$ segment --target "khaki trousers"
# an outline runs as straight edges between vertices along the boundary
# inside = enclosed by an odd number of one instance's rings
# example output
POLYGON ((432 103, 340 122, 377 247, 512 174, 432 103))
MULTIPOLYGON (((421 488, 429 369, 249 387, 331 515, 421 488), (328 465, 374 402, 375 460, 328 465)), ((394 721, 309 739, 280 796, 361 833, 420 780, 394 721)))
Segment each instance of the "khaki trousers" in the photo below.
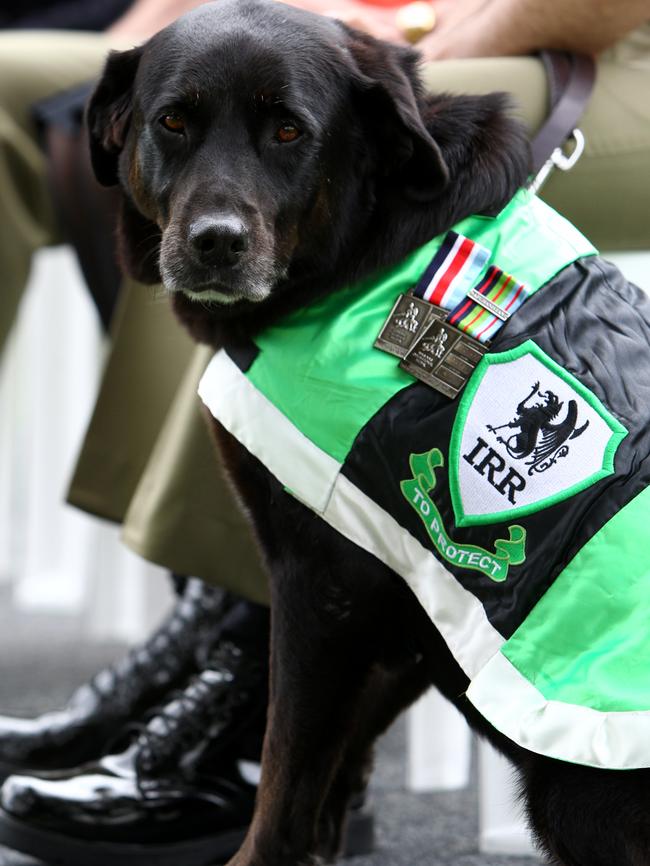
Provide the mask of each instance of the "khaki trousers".
MULTIPOLYGON (((69 495, 71 503, 122 523, 126 543, 144 557, 182 573, 196 575, 263 602, 266 597, 265 577, 247 527, 222 476, 196 396, 196 386, 210 355, 205 349, 194 349, 176 324, 158 291, 128 284, 124 292, 113 332, 113 347, 69 495)), ((587 154, 571 174, 553 177, 543 195, 605 250, 650 249, 650 102, 650 28, 645 28, 601 59, 598 85, 582 127, 588 141, 587 154)), ((4 52, 7 35, 0 36, 0 81, 10 81, 24 73, 27 82, 37 78, 33 88, 21 86, 19 99, 1 89, 0 95, 0 136, 0 197, 6 194, 13 238, 20 236, 20 244, 9 240, 0 247, 0 257, 14 269, 8 280, 15 300, 0 308, 0 337, 7 331, 27 272, 29 254, 39 245, 56 241, 26 107, 31 101, 88 76, 99 69, 98 48, 101 37, 61 34, 20 34, 20 47, 4 52), (46 88, 49 66, 75 67, 67 79, 60 71, 54 87, 46 88), (42 60, 46 73, 24 72, 26 56, 38 67, 42 60)), ((547 112, 547 86, 540 63, 528 57, 443 62, 425 67, 425 78, 430 89, 474 93, 502 90, 512 93, 518 112, 534 132, 547 112)))
POLYGON ((0 260, 2 270, 2 285, 0 291, 0 353, 12 325, 28 276, 33 252, 43 246, 55 244, 60 241, 45 180, 45 161, 36 141, 36 131, 30 115, 30 108, 35 101, 84 82, 96 75, 109 48, 109 41, 102 34, 18 32, 5 31, 0 33, 0 260))

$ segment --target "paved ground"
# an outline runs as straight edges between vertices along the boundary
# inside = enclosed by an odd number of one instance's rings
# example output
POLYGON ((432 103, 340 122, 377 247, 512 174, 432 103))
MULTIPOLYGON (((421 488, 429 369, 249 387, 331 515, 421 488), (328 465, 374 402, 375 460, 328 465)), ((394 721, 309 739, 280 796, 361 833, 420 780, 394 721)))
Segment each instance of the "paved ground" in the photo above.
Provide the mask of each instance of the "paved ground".
MULTIPOLYGON (((476 799, 473 790, 449 794, 411 794, 404 789, 404 730, 399 723, 382 741, 372 788, 372 798, 378 826, 378 849, 373 855, 347 861, 348 866, 538 866, 539 861, 531 858, 486 857, 477 853, 477 818, 476 799)), ((43 616, 17 617, 11 613, 0 591, 0 712, 29 715, 61 705, 74 687, 119 653, 122 649, 113 645, 86 644, 81 640, 78 622, 43 616)), ((34 862, 0 847, 0 866, 36 866, 34 862)))

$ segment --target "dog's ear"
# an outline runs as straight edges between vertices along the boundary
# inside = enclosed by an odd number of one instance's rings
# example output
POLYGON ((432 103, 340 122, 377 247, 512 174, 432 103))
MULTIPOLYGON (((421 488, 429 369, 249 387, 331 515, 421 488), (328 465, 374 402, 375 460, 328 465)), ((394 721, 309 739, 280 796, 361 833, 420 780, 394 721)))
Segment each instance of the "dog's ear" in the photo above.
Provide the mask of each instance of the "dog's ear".
POLYGON ((122 52, 113 51, 109 55, 99 82, 88 104, 86 114, 92 165, 97 180, 104 186, 112 186, 118 184, 118 160, 126 139, 132 112, 132 92, 133 84, 142 53, 141 46, 122 52))
POLYGON ((430 95, 425 114, 427 125, 442 148, 453 182, 454 195, 445 204, 449 206, 448 216, 453 222, 469 213, 496 215, 511 199, 518 189, 526 185, 531 168, 530 142, 526 128, 516 119, 510 97, 502 93, 461 96, 444 94, 430 95))
POLYGON ((387 174, 394 177, 411 198, 421 201, 428 201, 437 197, 448 183, 449 173, 440 149, 425 127, 421 117, 422 89, 418 73, 419 55, 411 49, 380 41, 364 33, 342 25, 347 34, 347 47, 353 63, 353 80, 363 118, 380 151, 382 162, 387 174))

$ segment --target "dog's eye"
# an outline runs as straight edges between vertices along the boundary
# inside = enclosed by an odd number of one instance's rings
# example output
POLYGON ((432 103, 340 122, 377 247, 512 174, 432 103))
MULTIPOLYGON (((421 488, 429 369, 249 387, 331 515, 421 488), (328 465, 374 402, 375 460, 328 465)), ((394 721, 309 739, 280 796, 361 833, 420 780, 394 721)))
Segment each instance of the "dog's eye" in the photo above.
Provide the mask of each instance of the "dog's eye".
POLYGON ((185 132, 185 122, 182 117, 176 114, 167 114, 160 117, 160 122, 164 128, 173 133, 181 134, 185 132))
POLYGON ((288 122, 281 125, 277 130, 275 134, 276 140, 281 143, 290 143, 298 139, 302 134, 301 130, 293 123, 288 122))

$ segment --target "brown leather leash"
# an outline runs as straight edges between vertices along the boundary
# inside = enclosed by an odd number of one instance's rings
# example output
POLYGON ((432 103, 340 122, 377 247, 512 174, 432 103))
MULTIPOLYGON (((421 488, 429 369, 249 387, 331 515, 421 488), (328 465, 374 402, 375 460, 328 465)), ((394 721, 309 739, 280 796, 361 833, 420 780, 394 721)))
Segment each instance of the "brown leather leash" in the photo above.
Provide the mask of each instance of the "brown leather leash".
POLYGON ((538 192, 554 167, 567 172, 577 163, 584 150, 584 137, 578 127, 593 91, 596 79, 596 65, 592 56, 554 51, 542 51, 541 56, 549 82, 552 109, 550 114, 532 142, 532 155, 533 181, 530 188, 538 192), (573 151, 567 155, 564 150, 566 143, 572 139, 576 142, 573 151))

